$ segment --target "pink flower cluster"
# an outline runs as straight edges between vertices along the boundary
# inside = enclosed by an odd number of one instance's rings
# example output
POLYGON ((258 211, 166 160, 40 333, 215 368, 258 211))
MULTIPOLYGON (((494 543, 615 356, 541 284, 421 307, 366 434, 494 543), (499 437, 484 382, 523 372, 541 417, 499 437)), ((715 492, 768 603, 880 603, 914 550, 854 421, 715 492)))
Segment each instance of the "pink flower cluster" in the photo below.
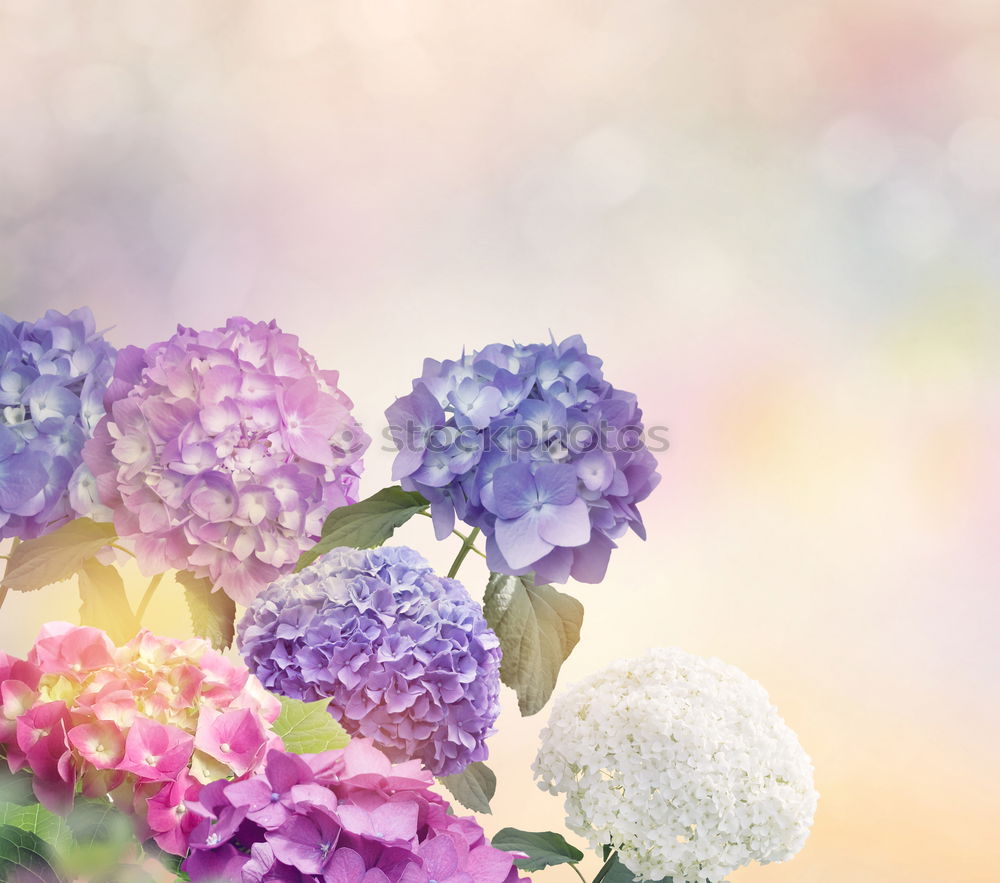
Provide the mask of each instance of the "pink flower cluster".
MULTIPOLYGON (((84 461, 95 479, 99 501, 111 509, 118 535, 133 540, 140 566, 150 575, 172 568, 191 570, 245 605, 281 574, 292 569, 302 552, 318 539, 325 516, 333 509, 356 501, 362 455, 370 441, 350 413, 352 402, 338 387, 338 373, 319 369, 314 358, 299 347, 297 337, 282 332, 276 325, 235 317, 222 328, 200 332, 180 326, 174 337, 143 350, 132 346, 121 351, 105 401, 107 414, 84 449, 84 461)), ((93 479, 83 470, 74 479, 84 485, 93 479)))
POLYGON ((231 663, 200 639, 181 641, 158 637, 144 630, 124 646, 116 647, 102 630, 56 622, 45 625, 25 661, 0 653, 0 745, 11 771, 30 770, 36 798, 52 812, 68 813, 78 792, 89 797, 111 796, 119 807, 135 817, 140 839, 154 838, 161 848, 179 855, 185 854, 187 835, 197 821, 187 813, 185 801, 197 795, 202 783, 225 777, 245 776, 260 768, 268 751, 283 745, 270 726, 280 713, 280 705, 243 666, 231 663))
POLYGON ((235 880, 298 883, 525 883, 513 863, 516 856, 492 847, 474 818, 453 816, 447 802, 429 789, 434 779, 416 760, 394 765, 370 741, 357 739, 343 749, 312 755, 297 755, 271 750, 264 771, 240 782, 217 781, 205 787, 189 805, 192 813, 202 818, 190 835, 191 853, 182 867, 193 882, 235 880))

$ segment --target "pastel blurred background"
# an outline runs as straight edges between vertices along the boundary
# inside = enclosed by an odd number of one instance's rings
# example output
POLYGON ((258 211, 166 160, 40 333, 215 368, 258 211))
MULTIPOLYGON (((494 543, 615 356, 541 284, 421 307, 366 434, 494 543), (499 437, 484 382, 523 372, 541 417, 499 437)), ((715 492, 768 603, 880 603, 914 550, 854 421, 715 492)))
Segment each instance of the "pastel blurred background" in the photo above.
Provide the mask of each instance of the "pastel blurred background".
MULTIPOLYGON (((820 0, 443 3, 197 0, 6 0, 0 7, 0 309, 21 319, 89 304, 116 345, 163 340, 178 322, 207 328, 234 314, 276 320, 341 377, 368 429, 380 435, 385 406, 408 389, 425 356, 456 357, 464 346, 583 333, 615 384, 638 392, 650 423, 670 427, 663 483, 645 508, 650 541, 625 540, 603 585, 570 587, 588 606, 582 642, 564 669, 565 684, 617 658, 662 643, 725 658, 762 681, 815 760, 822 797, 812 839, 794 862, 737 872, 734 882, 995 881, 999 762, 998 570, 1000 389, 1000 7, 989 1, 820 0)), ((492 755, 501 783, 487 828, 562 829, 561 803, 533 787, 529 766, 546 713, 521 721, 509 694, 492 755)), ((23 653, 43 620, 76 617, 75 588, 67 583, 31 596, 12 595, 0 615, 0 647, 23 653)), ((164 585, 150 613, 160 631, 190 633, 180 596, 164 585)), ((444 568, 456 552, 420 523, 399 534, 444 568)), ((376 448, 367 459, 365 494, 388 483, 391 455, 376 448)), ((462 573, 475 593, 487 574, 477 558, 462 573)), ((576 879, 563 867, 537 876, 555 882, 576 879)))

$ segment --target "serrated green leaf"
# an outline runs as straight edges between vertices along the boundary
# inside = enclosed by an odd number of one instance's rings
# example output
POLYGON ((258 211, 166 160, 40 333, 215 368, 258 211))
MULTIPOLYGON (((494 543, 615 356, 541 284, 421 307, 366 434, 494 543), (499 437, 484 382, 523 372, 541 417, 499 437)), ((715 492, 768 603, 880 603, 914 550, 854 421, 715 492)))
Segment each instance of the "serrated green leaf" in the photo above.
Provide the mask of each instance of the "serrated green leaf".
POLYGON ((475 812, 491 814, 490 802, 494 796, 497 782, 495 774, 485 763, 476 761, 470 764, 459 773, 439 778, 439 782, 444 786, 461 805, 475 812))
POLYGON ((115 540, 115 528, 110 524, 99 523, 85 518, 80 518, 63 525, 45 536, 21 542, 11 553, 2 581, 4 587, 17 591, 33 591, 69 578, 79 571, 85 561, 96 555, 99 550, 115 540))
POLYGON ((501 664, 501 680, 517 692, 519 708, 523 716, 533 715, 543 708, 552 694, 561 667, 579 641, 584 612, 582 604, 574 598, 547 585, 536 586, 530 576, 514 576, 492 573, 484 597, 484 613, 487 621, 499 638, 503 654, 501 664))
POLYGON ((73 842, 73 838, 64 818, 53 813, 37 803, 22 805, 11 803, 2 803, 0 807, 0 825, 10 825, 32 833, 57 850, 65 849, 73 842))
POLYGON ((516 866, 523 871, 533 872, 555 865, 569 863, 574 864, 580 862, 584 857, 584 853, 570 844, 559 834, 552 832, 530 832, 508 827, 498 832, 492 839, 492 843, 495 848, 509 852, 525 853, 529 858, 515 861, 516 866))
POLYGON ((60 878, 53 866, 50 848, 37 835, 12 825, 0 825, 0 880, 10 880, 15 879, 20 883, 59 883, 60 878))
POLYGON ((279 697, 282 707, 281 714, 273 725, 273 729, 282 739, 287 751, 300 754, 305 753, 316 753, 345 747, 350 741, 345 729, 330 715, 328 699, 307 703, 285 697, 279 697))
POLYGON ((300 557, 295 570, 301 570, 321 555, 335 548, 342 546, 361 549, 373 548, 381 545, 393 535, 394 530, 430 504, 420 493, 405 491, 396 485, 382 489, 367 499, 334 510, 325 520, 320 541, 300 557))
POLYGON ((208 639, 215 649, 222 650, 231 646, 235 633, 236 604, 223 590, 212 591, 212 582, 205 578, 198 578, 188 571, 177 571, 176 581, 183 586, 191 617, 194 635, 208 639))
POLYGON ((139 624, 128 602, 123 581, 117 569, 90 558, 83 562, 78 574, 79 591, 81 599, 81 624, 102 628, 117 645, 124 645, 139 631, 139 624))

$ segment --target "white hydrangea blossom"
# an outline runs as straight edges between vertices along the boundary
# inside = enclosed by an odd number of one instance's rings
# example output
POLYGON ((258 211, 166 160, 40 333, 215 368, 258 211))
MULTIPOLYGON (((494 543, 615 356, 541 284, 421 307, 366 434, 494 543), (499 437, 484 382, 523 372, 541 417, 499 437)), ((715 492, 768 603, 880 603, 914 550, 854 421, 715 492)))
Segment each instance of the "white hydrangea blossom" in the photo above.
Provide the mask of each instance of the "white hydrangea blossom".
POLYGON ((803 847, 811 826, 817 801, 811 761, 760 685, 736 668, 717 659, 705 659, 676 648, 660 648, 638 659, 620 661, 569 689, 554 704, 533 769, 542 790, 565 795, 568 828, 587 839, 595 850, 610 844, 618 849, 622 862, 643 881, 672 877, 675 883, 721 883, 727 874, 753 861, 765 863, 790 859, 803 847))

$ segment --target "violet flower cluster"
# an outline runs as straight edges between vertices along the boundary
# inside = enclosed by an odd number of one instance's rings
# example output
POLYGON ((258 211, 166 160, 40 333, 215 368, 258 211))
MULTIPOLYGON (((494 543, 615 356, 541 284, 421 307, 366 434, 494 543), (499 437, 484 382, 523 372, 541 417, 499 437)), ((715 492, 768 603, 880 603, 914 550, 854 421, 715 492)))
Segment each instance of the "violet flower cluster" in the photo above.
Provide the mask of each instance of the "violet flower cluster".
POLYGON ((82 447, 104 414, 103 396, 113 370, 115 350, 95 329, 95 321, 90 309, 82 308, 65 315, 51 309, 37 322, 18 322, 0 313, 0 538, 15 537, 26 539, 41 535, 68 518, 72 512, 67 490, 72 474, 81 461, 82 447))
POLYGON ((422 376, 413 381, 413 391, 386 409, 390 432, 399 451, 392 472, 406 490, 418 491, 429 499, 439 540, 451 533, 456 517, 485 532, 490 570, 517 575, 533 572, 537 582, 564 582, 570 577, 590 584, 603 580, 615 540, 630 528, 644 538, 644 526, 637 507, 660 481, 655 459, 645 445, 641 411, 633 394, 617 389, 604 379, 601 360, 588 353, 582 337, 573 336, 560 343, 513 346, 494 344, 454 361, 425 360, 422 376))
POLYGON ((355 739, 346 748, 314 755, 297 755, 271 750, 263 772, 240 782, 217 781, 203 788, 197 800, 188 803, 191 814, 202 819, 190 835, 191 854, 182 866, 193 882, 226 880, 263 881, 297 883, 517 883, 521 879, 513 863, 515 856, 492 847, 474 819, 452 816, 447 802, 430 790, 432 776, 413 761, 395 766, 369 742, 355 739))
POLYGON ((300 572, 283 577, 260 595, 238 625, 238 642, 247 665, 270 691, 307 702, 329 697, 331 712, 350 734, 370 738, 394 761, 418 759, 435 775, 450 775, 487 756, 486 741, 499 714, 500 643, 485 621, 482 610, 459 581, 437 577, 420 554, 406 547, 384 547, 372 550, 334 549, 300 572))
POLYGON ((314 358, 299 347, 297 337, 282 332, 275 324, 231 318, 224 327, 201 332, 181 327, 171 339, 143 349, 128 347, 121 351, 105 402, 108 412, 83 454, 95 478, 100 501, 111 509, 118 535, 133 541, 140 566, 149 574, 172 568, 191 570, 244 605, 282 573, 292 569, 302 552, 318 539, 324 519, 331 510, 356 500, 362 454, 370 441, 350 413, 351 401, 338 387, 338 373, 319 369, 314 358))
POLYGON ((162 849, 182 856, 187 850, 187 836, 197 820, 186 813, 185 800, 196 795, 202 784, 222 777, 245 776, 261 766, 269 749, 283 747, 271 726, 280 714, 280 705, 243 666, 228 661, 201 639, 177 641, 143 631, 124 646, 116 647, 102 630, 56 622, 45 625, 25 661, 0 653, 0 743, 12 772, 29 769, 36 798, 52 812, 65 813, 73 806, 78 784, 86 797, 112 797, 117 805, 135 818, 139 839, 154 838, 162 849))

